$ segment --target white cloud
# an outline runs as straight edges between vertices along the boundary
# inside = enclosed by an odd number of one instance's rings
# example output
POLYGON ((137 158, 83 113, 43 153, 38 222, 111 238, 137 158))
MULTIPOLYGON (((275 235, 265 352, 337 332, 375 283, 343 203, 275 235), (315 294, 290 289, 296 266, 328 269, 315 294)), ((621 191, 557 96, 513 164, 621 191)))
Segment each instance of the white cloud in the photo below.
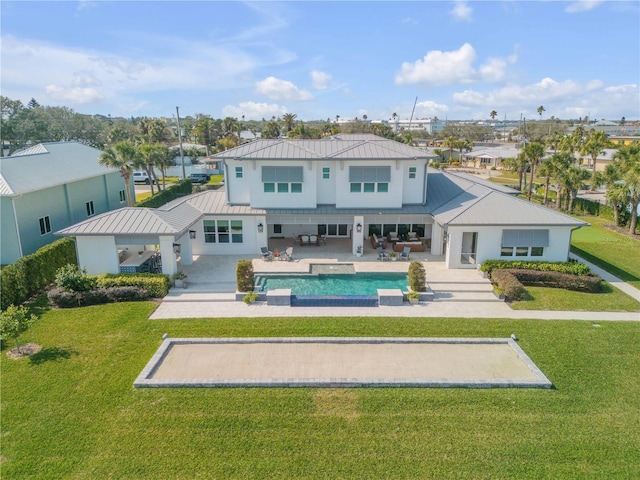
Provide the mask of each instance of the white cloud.
POLYGON ((449 12, 452 17, 457 21, 471 22, 472 18, 472 8, 468 5, 466 1, 455 1, 453 9, 449 12))
POLYGON ((105 98, 94 88, 72 87, 67 87, 56 85, 48 85, 45 89, 48 96, 52 99, 58 101, 76 104, 86 104, 97 103, 105 98))
POLYGON ((565 8, 565 12, 570 13, 574 13, 591 10, 597 7, 605 1, 601 0, 580 0, 571 3, 565 8))
POLYGON ((278 101, 304 101, 313 100, 313 96, 309 91, 301 90, 289 81, 278 79, 272 76, 260 81, 256 82, 256 94, 267 95, 270 99, 278 101))
POLYGON ((277 104, 259 103, 249 101, 245 102, 241 102, 238 106, 230 105, 223 107, 221 116, 226 117, 228 116, 236 118, 241 118, 244 114, 245 120, 254 120, 269 119, 273 116, 277 117, 285 114, 288 110, 285 106, 281 106, 277 104))
POLYGON ((638 85, 605 86, 602 81, 597 80, 581 83, 571 80, 559 82, 549 78, 544 78, 540 82, 527 86, 509 85, 492 91, 482 92, 471 90, 455 93, 453 99, 457 107, 464 109, 470 108, 487 110, 486 115, 492 108, 511 117, 522 112, 527 117, 537 118, 536 108, 540 105, 544 105, 548 116, 553 115, 560 118, 577 118, 590 113, 592 117, 607 118, 618 116, 620 112, 628 112, 627 118, 637 118, 639 113, 640 95, 638 85))
POLYGON ((318 90, 323 90, 327 89, 332 79, 331 75, 321 71, 314 70, 310 74, 312 78, 312 87, 318 90))
POLYGON ((499 82, 505 78, 507 65, 515 62, 518 57, 514 54, 506 59, 496 58, 491 58, 476 71, 473 65, 477 57, 475 50, 469 43, 465 43, 458 50, 445 52, 438 50, 434 50, 427 53, 424 58, 413 63, 403 62, 400 73, 395 76, 395 83, 399 85, 417 84, 438 85, 464 84, 478 81, 499 82))
POLYGON ((433 101, 424 101, 416 104, 416 116, 421 117, 426 117, 441 116, 442 114, 446 114, 449 110, 448 106, 443 104, 439 104, 433 101))

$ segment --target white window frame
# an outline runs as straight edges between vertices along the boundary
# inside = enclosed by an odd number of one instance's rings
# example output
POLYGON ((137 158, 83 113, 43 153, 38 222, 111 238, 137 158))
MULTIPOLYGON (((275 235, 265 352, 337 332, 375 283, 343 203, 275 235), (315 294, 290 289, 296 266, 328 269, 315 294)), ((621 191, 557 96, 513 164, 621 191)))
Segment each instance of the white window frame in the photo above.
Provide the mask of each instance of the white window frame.
POLYGON ((51 233, 52 231, 51 225, 50 216, 47 215, 38 219, 39 223, 40 230, 41 236, 43 236, 51 233))

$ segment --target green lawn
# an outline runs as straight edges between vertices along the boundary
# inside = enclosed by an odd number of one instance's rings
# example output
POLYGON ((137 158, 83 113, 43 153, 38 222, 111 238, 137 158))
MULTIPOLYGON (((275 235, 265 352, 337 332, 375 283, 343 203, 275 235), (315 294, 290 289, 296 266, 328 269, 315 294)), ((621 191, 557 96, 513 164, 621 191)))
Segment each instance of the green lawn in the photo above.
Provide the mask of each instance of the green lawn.
POLYGON ((603 282, 603 291, 599 293, 585 293, 553 288, 535 287, 529 286, 525 287, 530 298, 509 304, 515 310, 556 310, 608 312, 620 311, 635 312, 640 312, 640 303, 628 295, 606 282, 603 282))
POLYGON ((148 321, 154 303, 127 303, 70 310, 48 311, 22 338, 43 345, 44 351, 28 359, 9 360, 2 351, 2 479, 159 478, 438 478, 639 478, 640 337, 637 323, 566 321, 389 318, 310 318, 231 319, 148 321), (175 337, 242 336, 442 336, 505 337, 515 332, 523 348, 554 384, 554 390, 377 388, 349 389, 133 389, 133 381, 156 350, 165 331, 175 337))
POLYGON ((572 233, 571 251, 640 289, 640 240, 616 232, 603 226, 610 221, 598 217, 588 216, 590 217, 576 217, 592 224, 590 227, 583 227, 572 233))

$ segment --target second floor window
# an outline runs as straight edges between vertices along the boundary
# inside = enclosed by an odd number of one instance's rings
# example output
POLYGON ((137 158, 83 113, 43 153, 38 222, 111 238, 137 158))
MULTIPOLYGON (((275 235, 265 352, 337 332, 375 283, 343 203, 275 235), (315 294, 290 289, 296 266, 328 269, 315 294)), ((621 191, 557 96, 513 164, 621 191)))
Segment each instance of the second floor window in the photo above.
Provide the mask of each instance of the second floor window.
POLYGON ((350 166, 349 171, 350 193, 388 193, 390 178, 390 166, 372 167, 368 167, 350 166))
POLYGON ((418 167, 409 167, 409 177, 410 179, 414 179, 416 178, 417 168, 418 167))
POLYGON ((86 208, 87 216, 92 216, 95 214, 94 205, 93 201, 88 201, 90 202, 86 202, 86 208))
POLYGON ((266 193, 302 193, 303 173, 303 167, 295 166, 290 167, 278 166, 262 166, 262 173, 263 191, 266 193))
POLYGON ((236 166, 235 169, 235 177, 238 178, 243 178, 243 167, 241 166, 236 166))
POLYGON ((331 173, 331 168, 329 167, 323 167, 322 170, 322 178, 325 179, 330 179, 331 173))
POLYGON ((126 194, 125 190, 120 190, 119 193, 120 202, 125 202, 126 200, 126 194))
POLYGON ((50 217, 46 216, 39 219, 39 224, 41 236, 51 232, 51 228, 50 217))

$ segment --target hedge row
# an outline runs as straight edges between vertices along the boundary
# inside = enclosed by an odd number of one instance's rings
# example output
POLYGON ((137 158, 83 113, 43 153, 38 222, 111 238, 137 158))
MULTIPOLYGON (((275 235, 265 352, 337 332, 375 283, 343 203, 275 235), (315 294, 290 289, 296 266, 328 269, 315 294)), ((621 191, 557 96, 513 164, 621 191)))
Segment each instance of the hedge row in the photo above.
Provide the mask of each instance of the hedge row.
POLYGON ((539 271, 552 271, 574 275, 588 275, 591 269, 586 265, 573 260, 566 262, 525 261, 509 260, 487 260, 481 265, 480 270, 487 273, 489 277, 492 277, 492 272, 496 269, 523 269, 539 271))
POLYGON ((149 292, 142 288, 134 286, 122 286, 116 287, 103 288, 81 292, 70 292, 57 288, 51 290, 48 294, 49 301, 54 305, 60 308, 70 308, 101 304, 117 302, 144 301, 149 299, 149 292))
POLYGON ((162 274, 137 273, 133 274, 105 274, 96 276, 99 288, 128 287, 137 287, 146 291, 151 298, 160 298, 166 296, 169 290, 169 276, 162 274))
POLYGON ((175 184, 140 202, 136 203, 136 207, 141 207, 156 208, 166 204, 175 199, 192 193, 193 186, 191 180, 185 179, 175 184))
POLYGON ((77 264, 75 241, 71 239, 65 238, 56 241, 39 249, 35 253, 22 257, 14 263, 3 268, 1 274, 0 307, 3 311, 10 305, 19 305, 25 302, 32 296, 54 281, 58 269, 68 264, 77 264))
POLYGON ((512 301, 523 300, 526 296, 526 292, 525 285, 546 287, 553 288, 560 288, 568 290, 595 293, 602 291, 601 277, 594 275, 578 275, 562 273, 554 271, 541 271, 517 269, 496 269, 492 271, 491 280, 498 288, 502 290, 506 298, 512 301))

